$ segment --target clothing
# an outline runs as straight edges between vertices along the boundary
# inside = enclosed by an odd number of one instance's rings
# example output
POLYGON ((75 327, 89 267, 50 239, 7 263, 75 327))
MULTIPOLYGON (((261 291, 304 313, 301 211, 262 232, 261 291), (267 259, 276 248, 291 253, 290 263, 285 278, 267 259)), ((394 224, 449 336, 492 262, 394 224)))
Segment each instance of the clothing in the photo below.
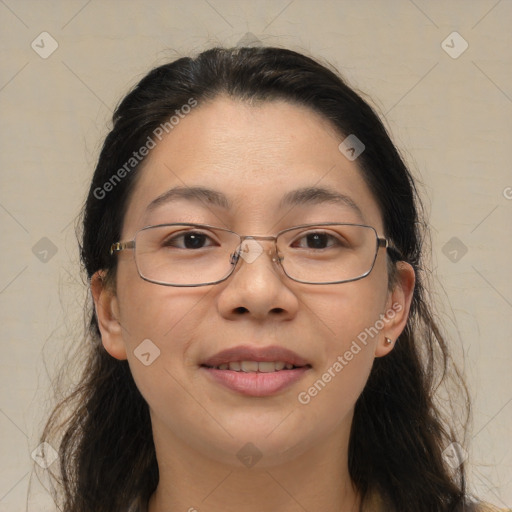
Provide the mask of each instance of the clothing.
MULTIPOLYGON (((482 502, 476 503, 469 501, 459 509, 457 509, 457 512, 512 512, 512 509, 506 508, 499 508, 491 504, 482 502)), ((373 494, 368 501, 368 504, 364 508, 364 512, 391 512, 386 509, 381 497, 377 494, 373 494)))
MULTIPOLYGON (((508 509, 499 508, 493 505, 481 502, 480 503, 468 502, 460 508, 460 512, 512 512, 512 509, 508 509)), ((382 499, 378 494, 374 493, 370 497, 367 504, 364 508, 364 512, 390 512, 385 506, 382 499)))
MULTIPOLYGON (((460 512, 512 512, 512 509, 501 509, 489 504, 483 503, 478 504, 468 502, 468 504, 463 507, 460 512)), ((364 512, 391 512, 386 509, 382 500, 378 494, 373 494, 368 501, 367 505, 364 508, 364 512)), ((140 498, 134 502, 127 512, 148 512, 147 508, 147 504, 143 502, 140 498)))

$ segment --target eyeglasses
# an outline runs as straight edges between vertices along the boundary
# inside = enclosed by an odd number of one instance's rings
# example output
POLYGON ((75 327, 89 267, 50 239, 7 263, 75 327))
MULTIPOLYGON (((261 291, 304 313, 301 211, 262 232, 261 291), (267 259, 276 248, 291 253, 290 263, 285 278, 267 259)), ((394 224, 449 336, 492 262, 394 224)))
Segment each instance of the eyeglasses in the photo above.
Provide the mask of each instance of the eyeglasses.
POLYGON ((261 241, 274 241, 274 251, 268 251, 273 260, 291 280, 307 284, 335 284, 358 280, 367 276, 372 270, 376 260, 379 248, 386 248, 393 259, 400 260, 400 254, 388 239, 380 237, 372 226, 344 223, 327 223, 302 225, 286 229, 273 236, 242 236, 228 229, 201 224, 175 223, 144 227, 137 232, 133 240, 111 244, 110 254, 129 249, 134 249, 136 267, 141 278, 152 283, 168 286, 193 287, 217 284, 227 279, 234 271, 241 258, 247 263, 253 263, 264 251, 261 241))

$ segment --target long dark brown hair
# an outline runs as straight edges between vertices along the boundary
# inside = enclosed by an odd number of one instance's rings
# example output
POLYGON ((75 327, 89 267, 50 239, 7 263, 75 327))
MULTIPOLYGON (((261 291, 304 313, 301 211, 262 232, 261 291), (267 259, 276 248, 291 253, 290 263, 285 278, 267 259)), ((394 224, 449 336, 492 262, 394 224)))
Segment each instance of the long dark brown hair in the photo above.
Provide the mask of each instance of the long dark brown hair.
MULTIPOLYGON (((445 463, 442 453, 466 428, 469 410, 466 386, 452 363, 446 343, 435 320, 425 286, 428 275, 423 260, 429 246, 421 205, 413 178, 377 114, 330 66, 291 50, 268 47, 252 48, 212 48, 193 58, 181 58, 151 70, 119 104, 113 116, 113 127, 104 141, 83 211, 80 247, 82 262, 88 279, 102 268, 114 282, 116 259, 109 255, 109 246, 119 239, 128 198, 134 186, 138 165, 126 172, 120 180, 111 179, 159 127, 192 98, 200 104, 221 94, 250 102, 283 100, 308 107, 330 121, 342 138, 354 133, 366 146, 356 162, 380 209, 386 234, 416 271, 416 285, 407 325, 390 354, 375 360, 367 385, 356 403, 349 445, 349 468, 351 477, 364 502, 372 492, 379 492, 392 511, 445 512, 457 509, 463 502, 465 494, 464 463, 453 469, 445 463), (454 418, 444 401, 438 400, 439 386, 449 382, 464 408, 462 418, 454 418), (104 199, 105 184, 112 183, 104 199)), ((87 309, 90 318, 83 348, 85 358, 78 386, 53 409, 40 440, 58 448, 58 473, 52 473, 56 501, 64 512, 125 512, 135 499, 147 501, 156 488, 159 477, 148 406, 136 387, 127 362, 112 358, 102 346, 96 318, 89 298, 87 309)))

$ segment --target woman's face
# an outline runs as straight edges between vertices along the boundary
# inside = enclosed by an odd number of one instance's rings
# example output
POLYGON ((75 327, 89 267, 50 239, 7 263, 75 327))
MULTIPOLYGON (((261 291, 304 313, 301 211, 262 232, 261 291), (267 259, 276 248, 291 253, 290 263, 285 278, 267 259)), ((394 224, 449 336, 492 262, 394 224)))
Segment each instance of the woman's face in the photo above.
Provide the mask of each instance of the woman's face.
MULTIPOLYGON (((272 242, 262 241, 263 252, 251 261, 241 258, 233 275, 219 284, 192 288, 164 286, 147 282, 139 277, 131 249, 117 253, 118 262, 116 296, 104 289, 98 310, 104 347, 116 358, 127 359, 137 385, 150 407, 155 443, 166 444, 169 449, 198 451, 214 460, 240 466, 243 454, 262 454, 259 466, 277 464, 348 437, 354 405, 367 380, 374 358, 386 355, 394 346, 384 342, 386 335, 394 341, 403 329, 412 289, 412 275, 393 291, 389 290, 385 248, 379 249, 374 268, 364 279, 340 284, 316 285, 298 283, 285 276, 271 257, 272 242), (301 370, 278 370, 274 376, 265 373, 235 374, 233 370, 210 370, 203 365, 219 352, 243 346, 256 354, 231 354, 231 360, 284 360, 288 356, 269 350, 270 346, 293 352, 301 360, 301 370), (295 377, 286 384, 285 372, 294 372, 295 377), (268 381, 258 386, 259 377, 268 381)), ((171 223, 198 223, 228 228, 243 235, 273 235, 286 228, 309 223, 342 222, 371 225, 383 237, 382 216, 355 162, 348 159, 337 149, 342 139, 325 120, 311 110, 281 101, 266 102, 256 106, 219 96, 212 102, 197 106, 149 153, 128 204, 121 240, 131 240, 143 226, 171 223), (327 200, 319 192, 303 202, 281 204, 281 200, 291 192, 306 188, 321 188, 342 195, 346 200, 327 200), (158 197, 176 187, 189 192, 193 187, 207 188, 224 197, 226 204, 209 200, 206 195, 176 194, 147 208, 158 197)))

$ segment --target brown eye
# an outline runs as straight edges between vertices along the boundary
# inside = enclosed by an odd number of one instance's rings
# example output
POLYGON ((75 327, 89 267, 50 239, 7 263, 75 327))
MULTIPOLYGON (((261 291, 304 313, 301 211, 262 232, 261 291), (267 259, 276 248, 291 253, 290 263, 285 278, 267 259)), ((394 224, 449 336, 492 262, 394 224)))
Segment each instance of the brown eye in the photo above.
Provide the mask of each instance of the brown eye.
POLYGON ((198 232, 191 231, 187 232, 173 235, 167 238, 162 245, 165 247, 174 247, 182 249, 200 249, 212 245, 210 237, 204 233, 198 232))
POLYGON ((340 242, 335 236, 325 232, 311 232, 301 236, 294 242, 292 246, 301 248, 310 249, 315 249, 319 250, 334 246, 339 246, 340 242))

